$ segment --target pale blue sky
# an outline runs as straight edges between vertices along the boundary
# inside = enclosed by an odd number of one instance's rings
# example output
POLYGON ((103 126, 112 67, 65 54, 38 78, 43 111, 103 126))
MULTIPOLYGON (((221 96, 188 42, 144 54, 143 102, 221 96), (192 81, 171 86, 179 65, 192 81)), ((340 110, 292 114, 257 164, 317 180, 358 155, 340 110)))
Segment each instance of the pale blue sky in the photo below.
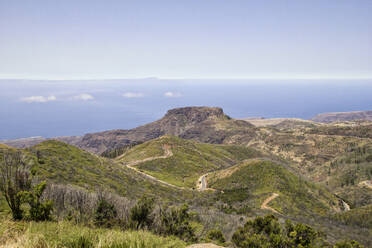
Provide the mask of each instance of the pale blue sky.
POLYGON ((372 0, 314 0, 308 1, 288 0, 147 0, 119 1, 109 0, 0 0, 0 78, 33 78, 56 79, 85 78, 133 78, 150 77, 173 78, 372 78, 372 0))

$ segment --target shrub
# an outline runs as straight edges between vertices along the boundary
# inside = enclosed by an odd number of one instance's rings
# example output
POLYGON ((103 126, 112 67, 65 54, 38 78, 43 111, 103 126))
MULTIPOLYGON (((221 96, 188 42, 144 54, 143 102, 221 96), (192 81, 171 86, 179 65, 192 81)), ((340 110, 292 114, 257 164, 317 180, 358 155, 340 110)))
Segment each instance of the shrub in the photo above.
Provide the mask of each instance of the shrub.
POLYGON ((286 221, 285 228, 282 228, 275 216, 271 215, 268 215, 264 217, 258 217, 253 220, 248 221, 243 227, 238 228, 236 232, 233 234, 232 241, 236 246, 240 248, 263 247, 283 248, 296 247, 322 247, 324 243, 322 238, 322 234, 316 231, 311 227, 300 223, 295 225, 294 226, 290 220, 286 221))
POLYGON ((29 175, 25 157, 23 156, 21 152, 6 151, 2 154, 3 159, 0 162, 0 191, 4 196, 9 207, 11 209, 13 220, 21 220, 23 217, 23 211, 21 208, 22 201, 20 192, 27 190, 31 187, 31 181, 29 175))
POLYGON ((130 215, 130 226, 135 229, 142 229, 149 228, 152 226, 153 222, 153 218, 152 213, 154 205, 154 201, 152 198, 142 197, 132 209, 131 208, 130 215))
POLYGON ((104 199, 103 199, 99 201, 98 206, 95 212, 94 221, 95 225, 109 228, 113 226, 116 222, 117 212, 113 204, 111 204, 104 199))
POLYGON ((187 204, 185 204, 178 208, 174 207, 170 209, 167 209, 161 213, 161 219, 162 233, 166 235, 173 235, 177 236, 182 239, 188 241, 193 241, 196 239, 195 236, 194 231, 189 221, 190 220, 190 216, 188 212, 189 208, 187 204))
POLYGON ((223 245, 225 242, 226 241, 221 230, 211 229, 213 230, 210 230, 207 234, 207 239, 213 241, 217 242, 219 244, 223 245))
POLYGON ((357 241, 352 240, 350 241, 344 241, 336 243, 337 244, 333 247, 336 248, 363 248, 364 246, 359 244, 357 241))
POLYGON ((19 193, 22 202, 25 203, 29 204, 30 208, 29 209, 29 218, 34 221, 46 221, 51 220, 51 215, 53 208, 53 203, 54 202, 50 201, 41 202, 40 199, 46 187, 46 182, 44 181, 33 187, 32 191, 23 191, 19 193))

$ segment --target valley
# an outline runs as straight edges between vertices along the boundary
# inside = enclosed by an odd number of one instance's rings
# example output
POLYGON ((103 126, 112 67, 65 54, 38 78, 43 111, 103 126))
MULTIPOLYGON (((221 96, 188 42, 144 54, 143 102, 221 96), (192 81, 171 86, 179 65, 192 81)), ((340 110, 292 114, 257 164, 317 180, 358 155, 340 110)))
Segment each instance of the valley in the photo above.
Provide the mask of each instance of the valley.
POLYGON ((46 180, 47 186, 43 198, 53 200, 55 207, 55 218, 61 220, 68 217, 87 223, 93 218, 98 199, 105 199, 115 207, 119 219, 123 222, 128 221, 131 210, 142 196, 152 197, 157 205, 153 213, 156 220, 164 206, 178 207, 186 202, 193 216, 190 221, 196 240, 203 241, 210 230, 220 229, 227 241, 224 245, 233 247, 231 239, 236 229, 255 217, 272 213, 282 221, 288 220, 305 223, 325 233, 327 242, 334 243, 343 239, 353 239, 367 246, 371 246, 372 192, 371 182, 372 174, 372 125, 367 121, 349 121, 325 123, 286 118, 273 120, 251 119, 237 120, 226 115, 221 108, 197 107, 170 109, 162 119, 131 130, 113 130, 76 137, 67 137, 52 139, 41 139, 8 141, 0 146, 0 159, 8 152, 20 152, 27 161, 34 182, 46 180))

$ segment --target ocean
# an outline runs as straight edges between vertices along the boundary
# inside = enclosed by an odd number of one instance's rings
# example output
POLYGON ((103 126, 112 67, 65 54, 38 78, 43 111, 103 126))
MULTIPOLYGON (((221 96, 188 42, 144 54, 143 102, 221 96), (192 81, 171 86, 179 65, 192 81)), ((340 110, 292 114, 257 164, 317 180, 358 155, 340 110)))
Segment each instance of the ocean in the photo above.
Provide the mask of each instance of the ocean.
POLYGON ((149 78, 147 79, 58 81, 46 80, 0 80, 0 139, 12 139, 37 136, 49 137, 79 135, 113 129, 130 129, 154 121, 162 117, 168 109, 186 106, 215 106, 222 107, 225 113, 233 118, 256 117, 292 117, 309 119, 319 113, 365 110, 372 110, 372 80, 211 80, 199 80, 163 79, 149 78))

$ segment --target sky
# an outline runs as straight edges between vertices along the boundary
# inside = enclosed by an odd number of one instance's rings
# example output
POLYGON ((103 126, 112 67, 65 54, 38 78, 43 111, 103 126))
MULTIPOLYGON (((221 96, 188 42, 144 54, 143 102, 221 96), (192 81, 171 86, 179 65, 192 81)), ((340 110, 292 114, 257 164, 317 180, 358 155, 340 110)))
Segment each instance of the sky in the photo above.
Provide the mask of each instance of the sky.
POLYGON ((298 78, 372 78, 372 0, 314 0, 310 1, 288 0, 146 0, 137 0, 133 1, 117 0, 0 0, 0 78, 49 79, 96 79, 157 77, 162 78, 271 78, 275 79, 298 78))

